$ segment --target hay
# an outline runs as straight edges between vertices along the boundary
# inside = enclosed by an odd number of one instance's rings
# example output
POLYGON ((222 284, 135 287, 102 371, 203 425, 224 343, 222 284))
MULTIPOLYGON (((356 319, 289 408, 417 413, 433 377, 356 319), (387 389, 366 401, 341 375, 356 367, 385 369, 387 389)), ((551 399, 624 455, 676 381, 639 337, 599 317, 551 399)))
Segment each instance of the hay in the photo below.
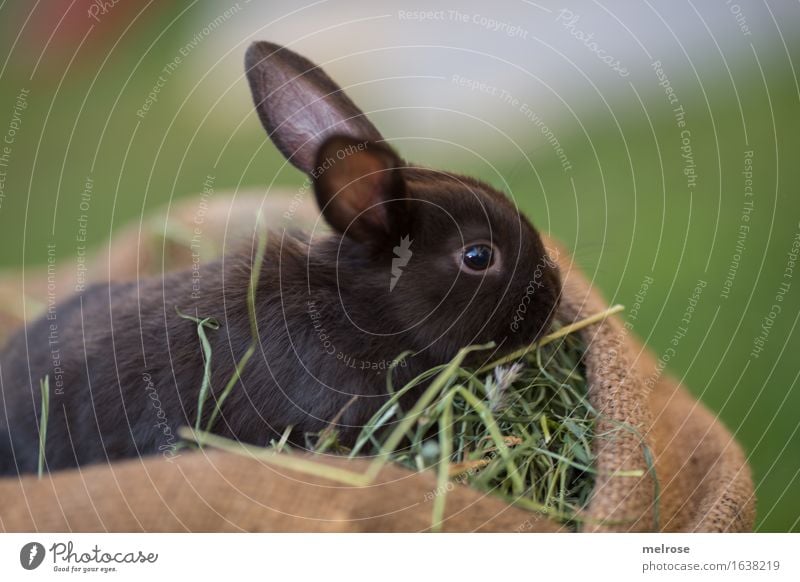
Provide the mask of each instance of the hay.
MULTIPOLYGON (((587 399, 588 386, 581 361, 585 347, 574 332, 622 310, 618 305, 590 318, 562 327, 555 323, 555 331, 535 343, 476 370, 462 366, 468 352, 493 348, 493 344, 464 348, 450 363, 428 370, 398 390, 392 386, 390 373, 387 377, 389 399, 366 425, 350 450, 338 444, 335 418, 322 433, 306 435, 306 448, 316 456, 332 454, 374 458, 365 474, 332 468, 287 446, 288 427, 282 438, 268 447, 246 445, 204 432, 183 429, 178 433, 189 441, 255 457, 277 465, 356 486, 370 484, 386 463, 397 463, 416 471, 432 470, 438 473, 437 487, 426 499, 432 502, 432 529, 441 527, 447 495, 453 482, 465 484, 503 498, 506 502, 547 515, 571 527, 582 521, 581 513, 594 487, 594 457, 591 445, 598 415, 587 399), (427 387, 409 410, 403 410, 400 404, 402 396, 426 383, 427 387)), ((631 471, 629 476, 640 476, 642 471, 631 471)))

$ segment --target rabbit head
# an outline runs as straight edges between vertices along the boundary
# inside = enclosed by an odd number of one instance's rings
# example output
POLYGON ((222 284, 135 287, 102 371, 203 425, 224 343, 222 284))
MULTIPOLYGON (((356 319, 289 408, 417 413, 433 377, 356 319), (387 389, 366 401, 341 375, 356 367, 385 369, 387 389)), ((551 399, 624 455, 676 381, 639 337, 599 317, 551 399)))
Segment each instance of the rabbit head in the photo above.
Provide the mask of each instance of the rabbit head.
POLYGON ((290 162, 309 176, 322 214, 336 234, 321 243, 319 252, 311 255, 310 278, 335 262, 335 291, 351 326, 361 333, 396 339, 397 349, 427 350, 446 359, 462 346, 493 341, 504 351, 534 340, 547 330, 560 295, 560 277, 536 230, 505 195, 477 180, 403 161, 364 114, 318 66, 286 48, 259 41, 248 48, 246 59, 247 75, 259 117, 273 142, 290 162))

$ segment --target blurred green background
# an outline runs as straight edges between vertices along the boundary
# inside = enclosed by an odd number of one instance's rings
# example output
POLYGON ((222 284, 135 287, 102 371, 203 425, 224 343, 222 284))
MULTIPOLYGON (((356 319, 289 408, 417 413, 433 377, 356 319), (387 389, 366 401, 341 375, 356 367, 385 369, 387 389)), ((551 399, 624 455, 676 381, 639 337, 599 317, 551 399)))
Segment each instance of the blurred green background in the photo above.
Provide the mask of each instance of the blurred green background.
POLYGON ((746 448, 758 490, 758 531, 800 531, 799 333, 800 270, 790 271, 792 245, 800 234, 800 97, 798 75, 800 5, 773 7, 754 2, 705 6, 662 1, 636 7, 620 2, 601 7, 591 3, 509 3, 501 8, 460 2, 440 17, 410 16, 403 12, 434 10, 424 2, 359 4, 320 2, 312 5, 196 2, 101 5, 81 0, 69 7, 52 1, 0 5, 0 131, 12 139, 0 172, 0 267, 42 265, 52 242, 60 259, 74 260, 81 194, 88 176, 94 183, 87 239, 96 248, 117 228, 174 199, 197 195, 209 173, 219 190, 275 184, 298 187, 302 179, 266 141, 242 77, 242 55, 249 40, 260 38, 286 43, 320 63, 343 85, 353 84, 351 94, 410 160, 478 175, 512 194, 538 227, 561 239, 610 300, 632 306, 644 279, 653 278, 633 329, 726 424, 746 448), (698 282, 704 285, 684 337, 668 352, 698 282), (659 61, 678 101, 672 105, 652 62, 659 61), (752 151, 752 197, 745 194, 745 154, 752 151), (160 77, 162 86, 151 108, 137 116, 160 77), (624 64, 626 76, 602 62, 607 54, 624 64), (679 127, 674 107, 683 106, 686 127, 679 127), (764 334, 763 352, 753 355, 754 340, 764 334), (762 329, 776 303, 781 312, 762 329), (689 165, 697 178, 692 182, 684 171, 689 165), (453 76, 485 84, 460 83, 453 76))

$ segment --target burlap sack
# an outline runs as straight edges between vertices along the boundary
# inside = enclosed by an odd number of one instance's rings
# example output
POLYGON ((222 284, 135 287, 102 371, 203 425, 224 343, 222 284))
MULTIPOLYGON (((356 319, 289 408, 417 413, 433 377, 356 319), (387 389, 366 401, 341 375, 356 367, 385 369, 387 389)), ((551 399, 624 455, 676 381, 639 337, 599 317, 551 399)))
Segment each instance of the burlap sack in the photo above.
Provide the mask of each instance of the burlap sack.
MULTIPOLYGON (((159 456, 57 473, 39 480, 34 477, 0 479, 0 530, 12 531, 423 531, 431 527, 432 500, 438 493, 433 473, 415 474, 399 467, 386 467, 372 486, 357 488, 275 467, 262 461, 204 449, 168 461, 159 456)), ((750 472, 741 448, 722 424, 671 377, 658 373, 655 358, 631 335, 620 319, 615 317, 581 331, 588 346, 586 362, 591 402, 602 414, 593 446, 597 454, 597 484, 583 516, 582 531, 749 531, 754 523, 754 498, 750 472), (625 472, 645 469, 643 476, 625 476, 625 472)), ((168 266, 188 265, 192 254, 164 239, 162 219, 139 232, 138 228, 121 233, 91 265, 90 276, 97 279, 129 280, 160 269, 165 252, 168 266)), ((564 527, 540 515, 509 506, 494 497, 454 484, 447 497, 444 531, 565 531, 564 527)), ((206 210, 200 229, 203 238, 217 245, 233 232, 251 233, 256 209, 263 205, 260 195, 240 196, 235 199, 218 195, 206 210)), ((547 241, 564 277, 564 294, 559 317, 566 323, 604 310, 604 301, 562 249, 547 241)), ((293 203, 285 218, 302 227, 315 222, 309 203, 272 202, 266 205, 276 216, 293 203)), ((196 200, 175 207, 167 223, 188 233, 198 227, 196 200)), ((0 281, 0 295, 22 305, 19 280, 11 274, 0 281)), ((25 291, 43 299, 47 284, 45 273, 28 277, 25 291)), ((365 462, 328 459, 329 463, 363 472, 365 462)), ((26 315, 6 308, 4 324, 9 327, 26 315)), ((74 282, 68 266, 59 271, 67 291, 74 282)))

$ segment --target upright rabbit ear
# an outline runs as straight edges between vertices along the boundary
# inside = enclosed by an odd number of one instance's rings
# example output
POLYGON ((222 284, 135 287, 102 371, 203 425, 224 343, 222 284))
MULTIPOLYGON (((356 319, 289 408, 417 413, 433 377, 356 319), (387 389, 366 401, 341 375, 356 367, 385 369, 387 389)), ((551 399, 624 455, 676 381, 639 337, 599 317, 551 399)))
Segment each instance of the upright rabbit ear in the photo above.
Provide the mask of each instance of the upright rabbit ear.
POLYGON ((332 134, 347 135, 361 140, 382 141, 382 135, 344 93, 341 88, 316 65, 303 57, 281 46, 266 42, 255 42, 247 49, 245 60, 246 72, 255 104, 262 123, 272 140, 288 160, 305 173, 311 173, 317 152, 324 139, 332 134))
POLYGON ((382 246, 406 234, 408 209, 403 179, 398 168, 402 163, 396 153, 386 145, 357 140, 346 136, 331 136, 319 149, 314 170, 310 173, 314 180, 315 192, 321 210, 328 223, 336 230, 355 240, 375 246, 382 246))

